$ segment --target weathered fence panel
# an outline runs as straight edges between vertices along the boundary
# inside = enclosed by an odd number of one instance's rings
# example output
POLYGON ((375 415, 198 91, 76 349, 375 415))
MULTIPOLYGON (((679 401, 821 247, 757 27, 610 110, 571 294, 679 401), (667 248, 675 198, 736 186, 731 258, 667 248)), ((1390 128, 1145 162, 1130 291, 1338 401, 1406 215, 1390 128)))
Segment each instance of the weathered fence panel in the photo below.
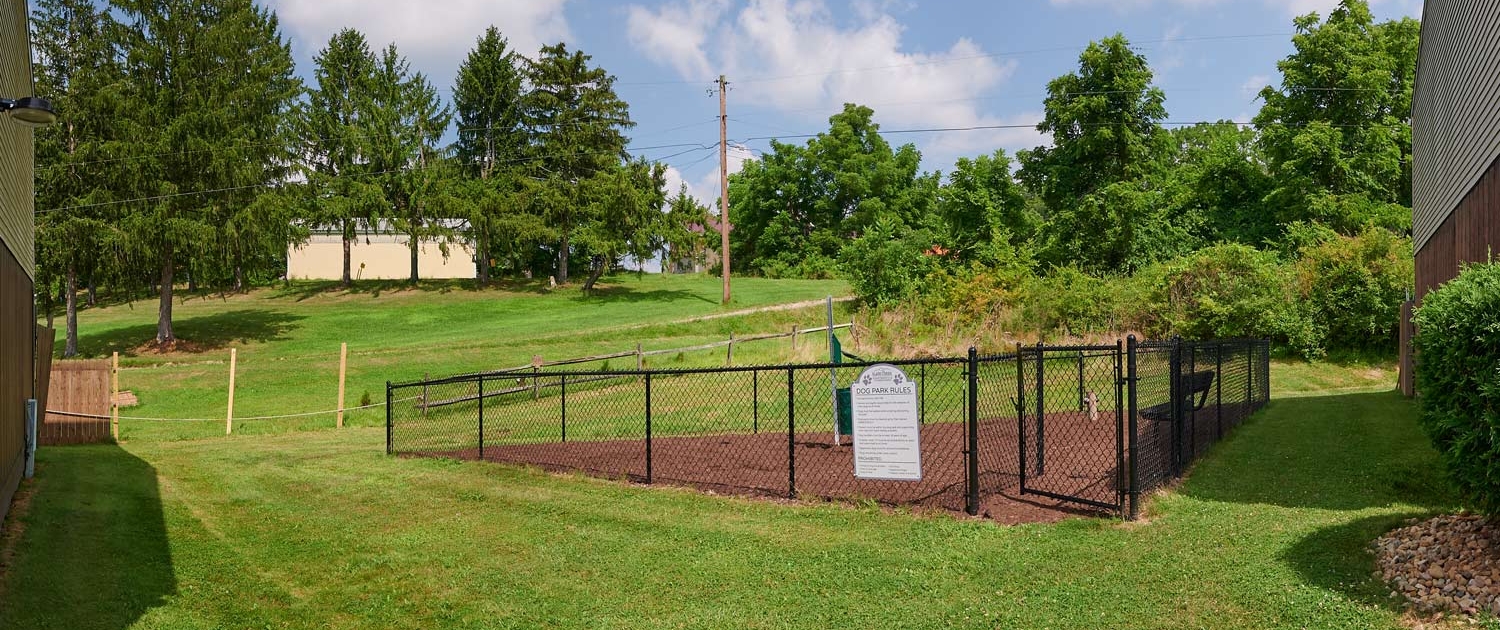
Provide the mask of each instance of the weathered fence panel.
POLYGON ((53 363, 46 395, 47 412, 39 432, 39 445, 60 445, 105 442, 110 440, 111 370, 109 362, 102 360, 62 361, 53 363))

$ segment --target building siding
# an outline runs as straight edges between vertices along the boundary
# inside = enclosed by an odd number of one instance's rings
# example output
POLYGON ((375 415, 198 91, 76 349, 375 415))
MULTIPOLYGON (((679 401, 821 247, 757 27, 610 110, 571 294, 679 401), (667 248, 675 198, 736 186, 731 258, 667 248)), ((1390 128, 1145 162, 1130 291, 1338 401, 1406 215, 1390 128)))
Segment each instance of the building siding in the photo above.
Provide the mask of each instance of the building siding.
MULTIPOLYGON (((1450 219, 1452 214, 1491 168, 1500 153, 1500 0, 1428 0, 1424 5, 1419 58, 1413 106, 1413 235, 1416 248, 1422 251, 1450 219)), ((1472 217, 1449 229, 1458 229, 1459 238, 1483 238, 1489 234, 1464 231, 1477 219, 1472 217)), ((1473 251, 1473 246, 1462 243, 1458 250, 1473 251)))
MULTIPOLYGON (((5 192, 0 197, 0 240, 20 264, 27 277, 33 278, 34 244, 33 217, 34 213, 33 170, 32 164, 33 142, 32 129, 4 119, 0 124, 0 187, 5 192)), ((33 95, 26 2, 22 0, 0 0, 0 58, 0 97, 17 98, 33 95)))

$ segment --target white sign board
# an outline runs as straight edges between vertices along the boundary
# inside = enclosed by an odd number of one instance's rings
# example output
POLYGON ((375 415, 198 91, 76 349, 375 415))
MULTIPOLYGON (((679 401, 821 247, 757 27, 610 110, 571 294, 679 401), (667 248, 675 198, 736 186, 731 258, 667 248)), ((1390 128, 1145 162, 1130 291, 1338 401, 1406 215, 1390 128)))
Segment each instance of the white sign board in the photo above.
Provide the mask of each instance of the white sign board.
POLYGON ((865 369, 851 387, 852 428, 854 443, 854 473, 857 478, 910 481, 920 481, 922 477, 917 391, 916 386, 907 375, 895 366, 880 364, 865 369))

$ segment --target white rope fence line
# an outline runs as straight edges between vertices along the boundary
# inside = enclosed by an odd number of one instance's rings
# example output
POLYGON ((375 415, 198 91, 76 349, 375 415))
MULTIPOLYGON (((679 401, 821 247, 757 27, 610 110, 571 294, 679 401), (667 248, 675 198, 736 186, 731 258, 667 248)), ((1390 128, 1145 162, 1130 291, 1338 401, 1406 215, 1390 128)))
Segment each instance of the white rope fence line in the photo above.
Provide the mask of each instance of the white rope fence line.
MULTIPOLYGON (((234 421, 286 419, 339 413, 340 409, 278 415, 235 417, 234 421)), ((223 422, 226 418, 166 418, 127 416, 121 415, 117 419, 124 420, 178 422, 223 422)), ((48 409, 45 413, 62 416, 108 420, 113 416, 61 411, 48 409)), ((386 406, 385 401, 356 407, 347 407, 342 410, 346 412, 386 406)), ((392 401, 392 403, 406 402, 421 398, 421 396, 413 396, 392 401)))

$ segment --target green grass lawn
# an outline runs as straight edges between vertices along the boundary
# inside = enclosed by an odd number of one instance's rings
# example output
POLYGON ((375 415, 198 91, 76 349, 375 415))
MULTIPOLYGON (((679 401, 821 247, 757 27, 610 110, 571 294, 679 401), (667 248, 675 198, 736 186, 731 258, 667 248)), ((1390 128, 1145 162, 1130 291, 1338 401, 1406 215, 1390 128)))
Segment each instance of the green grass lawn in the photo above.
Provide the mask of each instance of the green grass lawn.
MULTIPOLYGON (((619 275, 607 279, 593 295, 584 295, 575 288, 549 289, 543 284, 527 284, 480 291, 439 283, 406 290, 398 283, 365 283, 354 291, 337 291, 327 283, 301 283, 222 298, 216 295, 192 297, 174 307, 176 332, 197 351, 156 354, 139 350, 155 335, 155 302, 143 302, 84 310, 80 315, 80 352, 86 356, 108 356, 113 350, 122 352, 121 388, 133 391, 142 404, 121 411, 124 416, 209 420, 174 422, 124 420, 121 439, 182 439, 222 435, 227 396, 229 347, 238 349, 235 415, 242 418, 336 409, 339 343, 349 343, 346 406, 383 402, 385 382, 511 367, 528 363, 534 354, 557 359, 633 350, 637 342, 646 350, 686 347, 755 334, 821 326, 827 318, 821 306, 684 323, 693 318, 848 294, 848 286, 839 281, 735 279, 735 302, 720 307, 720 280, 711 276, 619 275)), ((789 338, 745 343, 735 348, 736 363, 783 362, 793 357, 789 338)), ((254 434, 334 426, 332 414, 300 418, 238 422, 235 431, 254 434)), ((653 366, 722 364, 724 349, 652 358, 653 366)), ((382 409, 349 412, 347 423, 369 426, 385 422, 382 409)), ((803 338, 801 359, 815 361, 822 338, 803 338)), ((842 303, 835 308, 840 322, 849 322, 849 305, 842 303)), ((634 367, 633 359, 622 359, 614 367, 634 367)))
MULTIPOLYGON (((234 437, 219 437, 221 422, 126 422, 122 444, 43 449, 27 506, 0 547, 0 628, 678 628, 685 627, 1400 628, 1401 611, 1372 579, 1368 541, 1405 519, 1453 509, 1456 502, 1436 475, 1437 460, 1416 425, 1414 404, 1389 392, 1395 373, 1382 361, 1273 361, 1271 405, 1213 448, 1181 486, 1154 498, 1143 522, 1082 518, 1053 525, 1000 526, 988 521, 834 504, 761 501, 618 483, 482 463, 385 457, 380 410, 354 415, 347 430, 288 431, 330 427, 331 419, 243 423, 234 437)), ((674 347, 822 323, 821 307, 685 322, 719 312, 717 279, 620 276, 601 297, 517 286, 481 293, 448 286, 336 293, 302 285, 222 299, 195 298, 178 307, 180 332, 206 352, 135 356, 128 351, 150 338, 153 310, 140 303, 84 312, 84 351, 127 350, 123 380, 145 403, 127 414, 185 417, 222 412, 225 347, 241 348, 237 414, 285 413, 332 406, 338 341, 351 341, 351 404, 367 389, 382 398, 384 380, 522 364, 533 352, 569 357, 634 347, 674 347)), ((711 422, 713 413, 743 421, 742 397, 723 395, 723 409, 708 409, 690 382, 660 384, 664 429, 678 413, 689 428, 711 422)), ((813 299, 847 290, 838 283, 739 280, 735 309, 813 299)), ((737 347, 737 364, 819 360, 823 344, 809 340, 794 354, 787 339, 737 347)), ((723 361, 718 352, 656 358, 654 366, 701 365, 723 361)), ((933 373, 935 389, 951 390, 957 375, 933 373)), ((954 403, 947 395, 933 399, 937 416, 954 403)), ((981 376, 1013 379, 1003 364, 981 376)), ((613 396, 607 385, 581 396, 613 396)))
POLYGON ((1404 519, 1453 508, 1436 475, 1436 459, 1415 425, 1413 404, 1389 392, 1364 392, 1278 399, 1204 458, 1180 489, 1157 497, 1143 523, 1080 519, 1055 525, 999 526, 985 521, 824 504, 785 504, 547 474, 491 464, 385 457, 380 429, 43 449, 30 507, 0 591, 0 628, 331 628, 688 627, 1399 628, 1400 613, 1371 578, 1367 542, 1404 519))

